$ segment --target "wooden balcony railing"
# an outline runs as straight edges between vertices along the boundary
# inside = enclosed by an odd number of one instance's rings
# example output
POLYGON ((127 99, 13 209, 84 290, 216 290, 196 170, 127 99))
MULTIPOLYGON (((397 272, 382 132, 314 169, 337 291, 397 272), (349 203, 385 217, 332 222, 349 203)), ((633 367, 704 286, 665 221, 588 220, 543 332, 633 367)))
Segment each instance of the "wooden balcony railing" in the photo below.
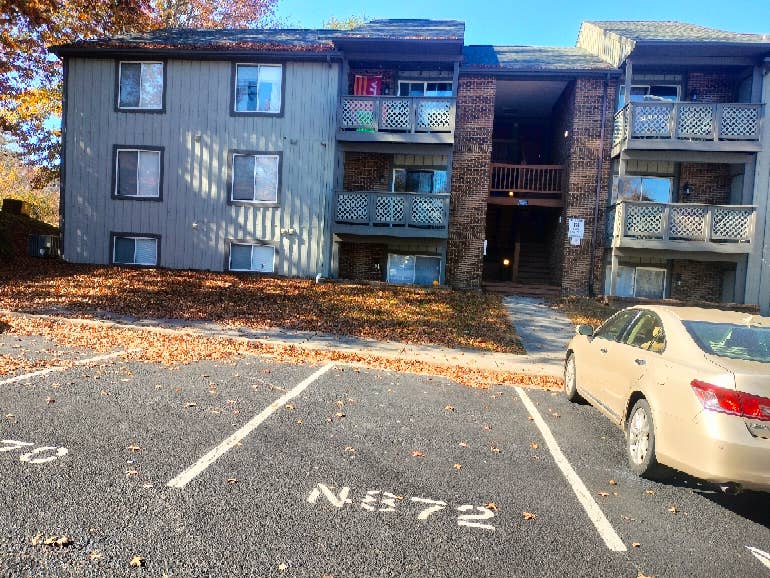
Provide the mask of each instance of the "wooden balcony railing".
POLYGON ((759 139, 759 129, 763 108, 763 104, 751 103, 718 103, 652 101, 629 103, 615 114, 613 133, 613 149, 629 147, 636 141, 634 148, 654 147, 654 141, 667 141, 673 144, 689 143, 689 148, 697 148, 699 143, 723 143, 723 148, 741 148, 740 143, 757 143, 759 139))
POLYGON ((611 207, 608 213, 607 239, 611 246, 620 247, 653 248, 680 250, 701 250, 734 253, 749 253, 753 242, 756 207, 745 205, 709 205, 689 203, 660 203, 629 201, 623 201, 611 207))
POLYGON ((339 129, 359 132, 444 133, 453 133, 455 124, 455 98, 445 97, 407 97, 385 96, 342 96, 339 103, 338 118, 339 129))
POLYGON ((333 212, 334 218, 333 229, 335 233, 349 233, 363 235, 380 235, 406 237, 431 237, 446 238, 448 230, 449 204, 449 193, 422 193, 367 191, 335 191, 333 212))
POLYGON ((562 205, 563 179, 563 165, 517 165, 493 163, 490 170, 490 195, 489 202, 499 204, 524 204, 558 206, 562 205))

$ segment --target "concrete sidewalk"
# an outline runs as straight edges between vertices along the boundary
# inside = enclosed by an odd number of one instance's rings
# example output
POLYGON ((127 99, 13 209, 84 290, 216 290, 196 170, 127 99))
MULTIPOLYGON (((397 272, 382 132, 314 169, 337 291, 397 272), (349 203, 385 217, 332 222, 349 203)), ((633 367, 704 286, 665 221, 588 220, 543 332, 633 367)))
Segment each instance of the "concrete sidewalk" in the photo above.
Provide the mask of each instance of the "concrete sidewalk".
MULTIPOLYGON (((268 327, 259 329, 208 322, 172 319, 145 319, 116 315, 109 312, 96 312, 93 319, 68 318, 68 311, 52 311, 47 314, 26 314, 2 309, 1 313, 11 316, 30 316, 90 324, 143 329, 165 332, 180 332, 211 337, 225 337, 245 339, 273 345, 290 346, 308 350, 323 350, 345 353, 376 356, 389 359, 409 359, 414 361, 474 369, 504 371, 527 375, 562 376, 563 351, 560 357, 556 352, 557 346, 543 346, 538 349, 525 346, 532 354, 520 355, 465 349, 456 349, 391 341, 379 341, 344 335, 335 335, 268 327)), ((522 340, 535 344, 533 329, 526 328, 522 340)), ((545 308, 536 310, 542 315, 546 314, 545 308)), ((520 315, 516 312, 515 319, 520 323, 520 315)))
POLYGON ((546 305, 542 299, 524 297, 508 296, 503 299, 503 303, 528 355, 546 359, 554 359, 563 362, 567 345, 575 333, 575 327, 569 318, 557 310, 546 305))

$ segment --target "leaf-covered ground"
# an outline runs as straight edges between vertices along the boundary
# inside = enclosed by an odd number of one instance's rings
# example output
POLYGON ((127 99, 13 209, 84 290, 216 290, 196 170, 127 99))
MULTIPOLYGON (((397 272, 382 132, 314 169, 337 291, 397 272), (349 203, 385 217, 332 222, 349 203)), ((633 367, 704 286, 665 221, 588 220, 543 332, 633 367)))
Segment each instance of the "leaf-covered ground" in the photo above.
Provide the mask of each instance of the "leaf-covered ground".
MULTIPOLYGON (((62 346, 102 352, 125 351, 127 358, 170 366, 204 360, 228 361, 243 355, 256 354, 271 356, 280 362, 297 364, 329 362, 339 362, 377 369, 443 376, 470 387, 487 388, 500 385, 524 385, 551 388, 558 387, 562 381, 553 377, 492 370, 473 369, 461 366, 422 362, 405 358, 395 359, 379 357, 375 354, 364 354, 330 350, 307 350, 293 346, 265 343, 238 338, 201 336, 184 331, 128 328, 82 320, 0 314, 0 330, 11 334, 40 336, 62 346)), ((72 363, 54 358, 35 363, 22 354, 17 356, 0 356, 0 376, 31 369, 56 365, 68 366, 72 363)))
POLYGON ((359 284, 327 281, 317 284, 312 280, 262 277, 193 271, 118 268, 68 264, 56 261, 18 259, 11 263, 0 264, 0 308, 29 312, 57 312, 72 316, 87 316, 105 311, 144 318, 164 318, 210 321, 253 328, 276 327, 377 339, 520 354, 524 352, 498 296, 436 288, 428 289, 380 284, 359 284))

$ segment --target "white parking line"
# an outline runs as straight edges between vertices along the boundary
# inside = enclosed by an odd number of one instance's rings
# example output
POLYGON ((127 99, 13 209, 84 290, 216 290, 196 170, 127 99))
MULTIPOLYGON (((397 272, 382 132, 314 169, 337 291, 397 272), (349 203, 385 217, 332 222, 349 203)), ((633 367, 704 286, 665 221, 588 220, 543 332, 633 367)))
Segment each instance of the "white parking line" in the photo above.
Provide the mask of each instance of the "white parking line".
POLYGON ((204 455, 195 463, 168 482, 166 486, 180 489, 184 487, 230 449, 247 436, 277 410, 289 401, 300 394, 311 384, 331 369, 335 365, 330 363, 324 366, 282 396, 215 447, 204 455))
POLYGON ((627 548, 606 517, 583 482, 564 455, 549 428, 527 394, 520 387, 516 387, 517 392, 541 433, 557 465, 572 488, 578 500, 585 510, 588 516, 609 549, 618 552, 627 551, 627 548))
MULTIPOLYGON (((60 372, 72 367, 67 365, 65 366, 59 366, 51 367, 25 374, 20 375, 4 380, 0 381, 0 385, 5 385, 27 380, 37 377, 47 375, 51 373, 60 372)), ((73 362, 74 366, 86 365, 116 358, 128 353, 139 351, 141 349, 129 349, 131 350, 121 351, 85 359, 77 360, 73 362)))

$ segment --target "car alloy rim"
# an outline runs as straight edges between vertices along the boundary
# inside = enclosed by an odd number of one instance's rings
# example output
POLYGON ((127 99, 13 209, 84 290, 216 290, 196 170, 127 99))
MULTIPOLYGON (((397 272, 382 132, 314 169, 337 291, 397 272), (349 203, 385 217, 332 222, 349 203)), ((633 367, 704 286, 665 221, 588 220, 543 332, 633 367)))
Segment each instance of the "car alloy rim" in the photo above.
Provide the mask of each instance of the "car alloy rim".
POLYGON ((650 428, 647 413, 642 408, 638 408, 632 417, 629 429, 629 450, 631 457, 635 464, 642 464, 647 456, 649 449, 650 428))

